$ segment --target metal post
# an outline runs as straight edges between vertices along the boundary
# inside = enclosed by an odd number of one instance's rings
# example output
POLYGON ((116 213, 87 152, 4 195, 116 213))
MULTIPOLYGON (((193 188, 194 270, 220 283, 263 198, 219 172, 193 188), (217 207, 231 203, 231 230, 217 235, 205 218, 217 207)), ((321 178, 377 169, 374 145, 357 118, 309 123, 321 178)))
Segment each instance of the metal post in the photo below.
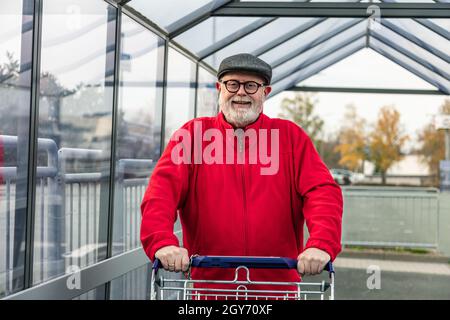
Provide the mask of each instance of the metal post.
POLYGON ((40 45, 42 4, 41 0, 31 1, 23 0, 21 62, 31 61, 31 73, 28 64, 21 63, 19 75, 19 85, 31 89, 30 96, 30 106, 29 112, 17 112, 21 115, 29 114, 29 118, 19 119, 18 124, 17 168, 15 218, 13 269, 13 291, 31 287, 32 283, 34 241, 34 219, 35 187, 37 160, 37 137, 39 86, 40 62, 40 45), (26 25, 32 21, 33 26, 33 32, 26 32, 26 25), (21 251, 24 242, 25 252, 21 251))
POLYGON ((164 49, 163 72, 163 78, 162 85, 163 83, 162 92, 162 106, 161 129, 161 137, 160 154, 161 156, 165 148, 165 129, 166 111, 167 97, 166 99, 167 92, 168 78, 167 80, 168 72, 168 61, 169 45, 169 41, 165 39, 164 45, 164 49))
MULTIPOLYGON (((108 198, 107 207, 100 211, 100 216, 103 217, 107 228, 105 233, 107 246, 106 258, 110 258, 112 254, 113 234, 115 189, 116 153, 118 110, 119 72, 120 68, 121 42, 121 6, 116 7, 108 6, 108 23, 107 46, 114 44, 114 59, 107 62, 106 70, 112 69, 108 66, 112 65, 114 72, 112 100, 112 119, 110 164, 109 179, 102 179, 101 186, 101 209, 104 203, 108 198), (111 27, 109 24, 111 20, 111 27)), ((111 282, 105 283, 104 300, 110 300, 110 292, 111 282)), ((102 218, 99 223, 102 225, 102 218)))
POLYGON ((198 63, 194 64, 196 65, 195 72, 196 72, 195 77, 195 87, 194 108, 194 118, 198 117, 198 104, 199 86, 199 65, 198 63))

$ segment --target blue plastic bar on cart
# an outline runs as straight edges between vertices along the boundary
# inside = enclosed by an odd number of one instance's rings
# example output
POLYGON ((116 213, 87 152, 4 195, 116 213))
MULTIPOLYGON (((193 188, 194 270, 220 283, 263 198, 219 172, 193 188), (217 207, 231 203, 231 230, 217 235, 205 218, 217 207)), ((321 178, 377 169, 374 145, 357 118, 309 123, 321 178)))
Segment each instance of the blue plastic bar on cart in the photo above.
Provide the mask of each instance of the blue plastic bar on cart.
MULTIPOLYGON (((297 260, 291 258, 279 257, 245 257, 223 256, 196 256, 192 258, 191 265, 192 267, 213 268, 235 268, 242 266, 255 269, 259 268, 272 269, 297 269, 297 260)), ((328 262, 324 269, 329 272, 334 272, 333 266, 331 262, 328 262)))
MULTIPOLYGON (((206 268, 236 268, 242 266, 253 269, 261 268, 268 269, 297 269, 297 260, 291 258, 279 257, 247 257, 225 256, 194 256, 191 260, 191 267, 206 268)), ((330 273, 334 273, 334 269, 332 263, 328 262, 324 269, 330 273)), ((162 267, 161 262, 156 258, 152 268, 156 270, 162 267)))

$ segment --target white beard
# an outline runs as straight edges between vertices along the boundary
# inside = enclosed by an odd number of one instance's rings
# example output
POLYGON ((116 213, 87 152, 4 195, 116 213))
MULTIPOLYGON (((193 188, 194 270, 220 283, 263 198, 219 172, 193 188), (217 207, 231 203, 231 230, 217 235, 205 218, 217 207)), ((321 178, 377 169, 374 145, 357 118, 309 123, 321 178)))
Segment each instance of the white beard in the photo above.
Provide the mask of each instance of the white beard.
POLYGON ((230 98, 228 101, 224 101, 221 94, 219 94, 219 105, 220 109, 223 113, 227 121, 234 126, 238 128, 242 128, 256 121, 261 113, 263 105, 263 101, 259 105, 253 100, 248 97, 240 97, 242 98, 234 97, 230 98), (235 109, 232 104, 233 99, 235 101, 240 101, 251 102, 250 108, 235 109))

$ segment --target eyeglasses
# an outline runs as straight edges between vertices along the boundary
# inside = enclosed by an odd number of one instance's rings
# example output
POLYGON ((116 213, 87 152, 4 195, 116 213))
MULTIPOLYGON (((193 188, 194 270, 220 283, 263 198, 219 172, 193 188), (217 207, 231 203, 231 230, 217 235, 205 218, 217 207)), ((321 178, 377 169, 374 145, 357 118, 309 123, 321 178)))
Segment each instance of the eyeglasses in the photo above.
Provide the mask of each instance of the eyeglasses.
POLYGON ((239 91, 241 85, 243 85, 244 89, 247 94, 253 94, 257 92, 260 87, 265 87, 265 84, 260 84, 254 81, 238 82, 240 81, 234 80, 228 80, 224 81, 220 81, 220 83, 223 83, 228 91, 231 93, 235 93, 239 91))

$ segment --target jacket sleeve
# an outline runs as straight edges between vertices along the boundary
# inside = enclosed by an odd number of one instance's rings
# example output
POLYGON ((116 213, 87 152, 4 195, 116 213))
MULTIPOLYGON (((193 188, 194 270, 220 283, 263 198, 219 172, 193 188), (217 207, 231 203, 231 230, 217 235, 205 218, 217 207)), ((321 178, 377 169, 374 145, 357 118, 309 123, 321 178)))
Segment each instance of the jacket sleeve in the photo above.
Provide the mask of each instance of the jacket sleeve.
POLYGON ((174 235, 173 230, 177 215, 177 209, 180 208, 186 196, 188 186, 189 168, 189 164, 185 163, 178 164, 172 160, 172 152, 177 143, 174 139, 175 133, 158 162, 152 174, 141 205, 141 212, 142 216, 140 234, 141 243, 148 257, 153 261, 156 251, 165 246, 173 245, 179 246, 178 238, 174 235))
POLYGON ((296 185, 297 191, 302 200, 303 206, 303 214, 309 233, 309 237, 305 246, 305 249, 314 247, 327 252, 333 261, 341 250, 341 236, 343 201, 341 188, 336 184, 328 169, 321 159, 311 140, 301 128, 297 129, 294 140, 294 156, 296 168, 296 185))

